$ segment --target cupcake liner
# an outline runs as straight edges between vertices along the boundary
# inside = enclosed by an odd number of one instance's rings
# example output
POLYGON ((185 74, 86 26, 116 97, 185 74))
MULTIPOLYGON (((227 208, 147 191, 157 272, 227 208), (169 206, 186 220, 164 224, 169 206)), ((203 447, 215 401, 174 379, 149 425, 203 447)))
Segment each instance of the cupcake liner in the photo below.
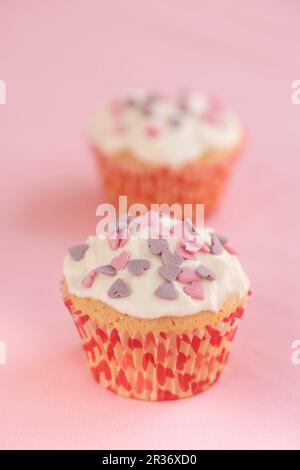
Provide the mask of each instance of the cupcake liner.
POLYGON ((128 196, 128 206, 135 203, 143 203, 150 209, 151 204, 173 203, 186 204, 205 203, 205 215, 215 211, 232 170, 233 164, 240 152, 240 146, 228 154, 210 161, 194 163, 179 169, 175 169, 164 167, 135 166, 119 159, 110 158, 97 149, 93 149, 106 191, 106 199, 117 207, 119 195, 124 195, 128 196))
POLYGON ((203 330, 198 329, 181 334, 160 332, 158 335, 151 332, 145 334, 120 331, 115 327, 109 328, 105 325, 96 323, 87 313, 74 309, 71 298, 65 298, 64 301, 72 316, 82 342, 83 349, 90 369, 96 381, 108 389, 126 397, 152 401, 177 399, 191 396, 206 390, 218 380, 227 360, 231 344, 244 311, 241 306, 215 326, 207 325, 203 330))

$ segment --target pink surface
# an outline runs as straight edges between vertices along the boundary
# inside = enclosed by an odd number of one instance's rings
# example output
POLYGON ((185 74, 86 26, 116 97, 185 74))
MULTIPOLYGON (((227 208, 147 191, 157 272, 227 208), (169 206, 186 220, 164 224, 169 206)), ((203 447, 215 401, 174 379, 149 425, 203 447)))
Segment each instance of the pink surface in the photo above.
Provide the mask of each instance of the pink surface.
POLYGON ((1 296, 0 337, 7 346, 7 364, 0 367, 0 448, 197 448, 295 448, 300 446, 300 367, 291 363, 291 342, 300 338, 299 302, 299 197, 300 107, 291 103, 291 82, 299 78, 300 4, 292 1, 266 0, 263 10, 260 1, 137 1, 14 1, 2 0, 0 8, 0 79, 5 80, 7 88, 7 105, 0 105, 1 203, 1 296), (98 102, 112 95, 116 90, 138 85, 166 90, 187 86, 221 92, 228 103, 233 103, 243 118, 249 132, 249 146, 238 166, 221 210, 210 223, 230 235, 253 282, 254 296, 233 346, 232 356, 220 382, 208 392, 191 399, 176 402, 148 403, 123 399, 97 386, 85 366, 76 331, 61 300, 58 286, 61 276, 61 264, 66 248, 96 229, 95 207, 100 201, 99 185, 85 140, 87 123, 98 102))

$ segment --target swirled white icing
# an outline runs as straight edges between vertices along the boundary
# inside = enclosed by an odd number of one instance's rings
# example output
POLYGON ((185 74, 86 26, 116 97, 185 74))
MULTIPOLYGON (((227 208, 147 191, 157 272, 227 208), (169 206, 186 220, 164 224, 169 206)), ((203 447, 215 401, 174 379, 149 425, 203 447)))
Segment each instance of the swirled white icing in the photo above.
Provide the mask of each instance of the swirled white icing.
MULTIPOLYGON (((200 300, 187 295, 184 291, 184 285, 176 279, 172 283, 178 295, 176 299, 170 300, 157 297, 154 293, 159 286, 165 281, 158 270, 163 265, 162 256, 151 253, 148 244, 148 227, 142 227, 139 233, 135 231, 133 236, 132 221, 129 227, 129 237, 126 245, 113 251, 107 239, 90 236, 86 242, 89 246, 83 255, 82 259, 76 261, 68 253, 65 258, 63 271, 69 291, 79 297, 89 297, 104 302, 120 312, 146 319, 168 316, 184 316, 206 311, 218 312, 227 297, 234 294, 241 298, 245 296, 249 289, 249 281, 240 264, 238 257, 230 253, 224 247, 220 254, 197 252, 194 260, 183 260, 180 268, 187 267, 195 269, 200 265, 205 266, 215 275, 215 280, 201 279, 201 283, 204 291, 204 298, 200 300), (137 259, 150 260, 151 266, 140 276, 132 274, 127 267, 117 272, 115 276, 98 273, 91 287, 83 287, 82 280, 96 267, 110 264, 113 258, 125 250, 130 252, 130 260, 137 259), (112 298, 107 294, 115 279, 122 279, 131 290, 131 294, 125 297, 112 298)), ((170 249, 173 254, 181 243, 175 234, 171 234, 168 243, 170 249)), ((207 228, 204 232, 204 238, 206 243, 210 245, 213 231, 207 228)), ((170 219, 163 218, 163 222, 170 226, 170 219)))
POLYGON ((135 91, 117 99, 99 111, 92 124, 90 132, 91 143, 109 156, 113 156, 124 150, 128 151, 140 160, 153 164, 162 165, 166 164, 176 168, 194 160, 202 157, 208 152, 214 150, 227 150, 239 143, 242 136, 242 130, 240 122, 234 113, 226 109, 215 99, 210 99, 201 94, 193 93, 178 94, 174 97, 158 96, 151 95, 141 91, 135 91))

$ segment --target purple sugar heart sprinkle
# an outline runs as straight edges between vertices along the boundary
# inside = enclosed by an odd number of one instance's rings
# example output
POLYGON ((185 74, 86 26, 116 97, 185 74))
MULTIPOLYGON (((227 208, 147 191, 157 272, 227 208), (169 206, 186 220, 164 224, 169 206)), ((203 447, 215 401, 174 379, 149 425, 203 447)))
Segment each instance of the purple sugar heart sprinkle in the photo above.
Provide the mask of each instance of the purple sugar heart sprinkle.
POLYGON ((168 119, 168 125, 171 127, 176 128, 180 126, 182 121, 181 120, 180 118, 176 116, 173 116, 168 119))
POLYGON ((217 237, 221 243, 222 244, 226 244, 228 241, 228 237, 224 235, 217 233, 216 234, 217 237))
POLYGON ((160 100, 162 96, 157 93, 149 93, 146 98, 145 103, 150 104, 151 102, 151 104, 156 102, 160 100))
POLYGON ((160 255, 164 250, 168 248, 168 243, 166 240, 162 239, 149 239, 148 242, 148 246, 150 250, 151 253, 156 255, 160 255))
POLYGON ((170 250, 168 248, 162 251, 162 259, 164 264, 170 266, 179 266, 182 262, 182 258, 180 255, 176 254, 172 254, 170 250))
POLYGON ((73 259, 75 261, 80 261, 84 256, 86 251, 89 247, 89 245, 87 244, 79 244, 69 248, 69 250, 68 250, 70 255, 73 259))
POLYGON ((151 264, 148 260, 144 259, 134 259, 129 261, 127 267, 130 273, 138 276, 143 274, 145 270, 149 269, 151 265, 151 264))
POLYGON ((132 293, 131 289, 123 280, 119 279, 117 279, 112 285, 108 291, 108 296, 111 298, 127 297, 132 293))
POLYGON ((127 97, 129 98, 126 98, 124 103, 125 105, 126 106, 132 108, 130 107, 134 107, 138 104, 137 100, 131 97, 127 97))
POLYGON ((116 274, 116 270, 112 265, 108 264, 109 265, 105 265, 97 267, 96 270, 99 274, 100 273, 110 276, 114 276, 116 274))
POLYGON ((172 283, 168 282, 165 282, 159 286, 155 291, 154 294, 158 297, 163 299, 172 300, 177 298, 178 296, 178 294, 172 283))
POLYGON ((207 268, 204 266, 202 265, 197 268, 197 272, 201 278, 211 280, 215 280, 216 278, 215 274, 207 268))
POLYGON ((151 104, 146 103, 148 104, 143 105, 140 110, 142 115, 146 117, 150 117, 153 113, 153 108, 152 110, 151 104))
POLYGON ((223 247, 216 233, 212 233, 211 236, 212 245, 211 246, 211 252, 215 255, 220 255, 223 251, 223 247))
POLYGON ((165 266, 161 266, 158 271, 159 271, 160 275, 166 279, 168 281, 173 281, 176 279, 180 272, 180 270, 179 266, 175 265, 163 265, 165 266))

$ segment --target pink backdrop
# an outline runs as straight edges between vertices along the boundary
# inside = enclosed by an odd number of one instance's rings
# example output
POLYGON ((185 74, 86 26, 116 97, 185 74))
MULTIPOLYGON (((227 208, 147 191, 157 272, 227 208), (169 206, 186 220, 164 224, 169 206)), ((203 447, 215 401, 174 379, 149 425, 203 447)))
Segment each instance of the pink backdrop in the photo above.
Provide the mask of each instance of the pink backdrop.
POLYGON ((300 79, 299 42, 300 2, 273 0, 246 2, 237 1, 117 0, 104 1, 68 0, 34 1, 0 0, 0 79, 5 80, 7 88, 7 105, 0 105, 1 205, 1 296, 0 337, 7 346, 7 365, 0 365, 0 448, 197 448, 300 448, 300 367, 291 363, 291 342, 300 338, 299 303, 299 199, 300 107, 291 103, 291 81, 300 79), (117 90, 139 85, 166 90, 187 86, 222 93, 227 103, 233 104, 243 118, 249 134, 249 146, 238 166, 220 211, 210 223, 230 235, 252 280, 254 296, 234 344, 231 359, 221 381, 210 391, 194 398, 177 402, 147 403, 123 399, 97 386, 85 366, 76 331, 61 300, 59 290, 62 258, 68 246, 95 230, 95 209, 101 198, 98 182, 85 140, 88 120, 101 100, 109 97, 117 90))

